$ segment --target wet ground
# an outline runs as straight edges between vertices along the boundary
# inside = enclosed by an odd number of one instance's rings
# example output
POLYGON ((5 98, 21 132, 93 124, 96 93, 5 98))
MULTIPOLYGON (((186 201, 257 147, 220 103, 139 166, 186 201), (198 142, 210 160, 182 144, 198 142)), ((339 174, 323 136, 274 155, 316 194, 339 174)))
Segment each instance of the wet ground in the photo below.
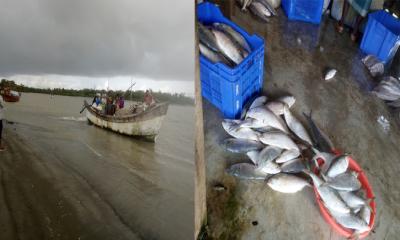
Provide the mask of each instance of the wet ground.
MULTIPOLYGON (((398 181, 400 160, 400 131, 396 113, 391 110, 379 99, 368 92, 377 82, 371 78, 360 60, 363 55, 356 44, 351 42, 349 34, 345 32, 342 36, 334 31, 334 21, 326 18, 320 26, 301 22, 289 22, 280 8, 278 17, 273 18, 269 24, 262 23, 247 13, 241 12, 237 6, 230 7, 222 6, 230 12, 230 18, 249 32, 257 34, 265 39, 265 60, 263 93, 272 98, 289 93, 295 96, 297 100, 293 108, 294 114, 304 121, 301 112, 313 111, 313 116, 318 124, 330 137, 336 148, 351 154, 365 170, 376 196, 377 207, 375 228, 367 239, 398 239, 400 232, 400 181, 398 181), (321 79, 322 73, 326 67, 337 68, 338 72, 334 80, 327 82, 321 79), (387 133, 377 121, 379 116, 383 116, 390 121, 390 129, 387 133)), ((314 198, 313 191, 309 188, 292 195, 275 192, 262 182, 237 180, 224 172, 225 168, 236 162, 246 161, 247 156, 225 152, 219 145, 227 136, 220 124, 223 117, 213 105, 204 99, 205 139, 207 186, 208 235, 212 239, 342 239, 326 223, 320 214, 314 198), (219 183, 226 187, 227 191, 218 191, 212 187, 219 183)))
POLYGON ((13 104, 6 104, 6 120, 4 137, 7 150, 0 153, 0 239, 9 240, 80 239, 95 240, 124 239, 128 240, 141 239, 190 239, 193 235, 193 225, 194 131, 193 107, 171 105, 161 128, 159 137, 156 144, 124 136, 87 124, 84 114, 79 114, 84 98, 55 96, 27 93, 22 95, 21 102, 13 104))

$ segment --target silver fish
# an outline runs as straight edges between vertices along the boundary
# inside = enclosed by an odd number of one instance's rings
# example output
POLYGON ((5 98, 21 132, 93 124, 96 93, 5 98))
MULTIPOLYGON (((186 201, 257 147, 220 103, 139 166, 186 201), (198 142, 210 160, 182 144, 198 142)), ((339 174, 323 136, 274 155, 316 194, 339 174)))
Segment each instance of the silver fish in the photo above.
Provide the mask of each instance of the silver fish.
POLYGON ((281 4, 281 0, 267 0, 267 1, 274 9, 278 8, 281 4))
POLYGON ((277 164, 273 161, 267 161, 265 162, 256 169, 264 173, 269 174, 276 174, 280 172, 281 172, 281 170, 278 164, 277 164))
POLYGON ((336 157, 332 162, 331 166, 327 170, 325 175, 330 178, 333 178, 347 171, 349 164, 349 157, 346 155, 343 155, 336 157))
POLYGON ((247 163, 239 163, 233 165, 226 170, 227 173, 233 176, 237 177, 241 179, 252 180, 264 180, 267 175, 257 170, 255 165, 254 165, 247 163))
POLYGON ((241 124, 240 123, 240 127, 255 128, 261 128, 265 127, 265 123, 262 121, 258 119, 250 118, 246 118, 248 119, 243 120, 241 124))
POLYGON ((337 190, 348 191, 353 191, 358 190, 361 188, 361 184, 359 180, 357 178, 357 174, 354 172, 347 172, 339 175, 333 178, 330 179, 329 178, 327 182, 328 186, 337 190))
POLYGON ((240 64, 244 58, 244 56, 242 52, 230 38, 225 34, 221 31, 215 29, 211 29, 212 32, 215 36, 217 45, 219 50, 226 56, 236 64, 240 64))
POLYGON ((350 208, 354 209, 358 209, 368 204, 368 202, 364 199, 356 194, 352 192, 344 191, 338 191, 338 192, 341 197, 350 208))
POLYGON ((364 206, 363 206, 360 211, 359 213, 359 217, 364 220, 364 222, 368 225, 369 225, 371 217, 371 212, 370 207, 364 206))
POLYGON ((239 127, 227 133, 236 138, 246 139, 250 140, 259 141, 259 136, 261 135, 257 132, 249 128, 243 128, 239 127))
POLYGON ((199 46, 200 53, 203 55, 212 62, 214 63, 221 62, 231 67, 234 65, 230 62, 222 55, 214 51, 202 43, 200 43, 199 46))
POLYGON ((280 166, 282 172, 287 173, 299 173, 305 170, 306 168, 301 158, 296 158, 298 159, 295 159, 288 161, 284 163, 280 166))
POLYGON ((335 211, 330 211, 331 214, 339 224, 346 228, 348 228, 353 229, 358 231, 358 234, 366 231, 370 230, 370 227, 362 219, 355 215, 351 213, 344 214, 340 213, 336 213, 335 211))
POLYGON ((260 96, 256 98, 251 104, 249 108, 249 110, 254 108, 262 106, 266 103, 267 99, 267 97, 265 96, 260 96))
POLYGON ((282 173, 278 173, 272 177, 267 180, 267 183, 273 190, 284 193, 295 193, 301 190, 305 187, 311 185, 304 179, 291 174, 282 173))
POLYGON ((284 133, 280 132, 269 132, 262 134, 259 138, 261 142, 267 145, 275 146, 283 149, 292 150, 300 152, 297 145, 293 142, 293 140, 284 133))
POLYGON ((242 11, 246 11, 248 6, 251 4, 252 0, 239 0, 239 4, 240 3, 242 7, 241 9, 242 11))
POLYGON ((384 100, 393 101, 394 101, 400 98, 400 83, 397 79, 393 78, 385 78, 376 86, 372 92, 373 93, 380 98, 384 100))
POLYGON ((249 8, 251 12, 262 20, 266 22, 269 22, 269 16, 270 18, 272 14, 271 13, 264 5, 259 2, 257 2, 255 1, 250 4, 249 8))
POLYGON ((300 151, 296 150, 286 150, 274 161, 277 163, 284 163, 288 161, 292 160, 296 158, 300 155, 300 151))
POLYGON ((258 2, 259 2, 265 6, 269 11, 269 13, 270 11, 272 15, 276 16, 277 14, 276 10, 274 9, 268 1, 264 0, 254 0, 258 2))
POLYGON ((212 32, 212 31, 201 23, 198 23, 197 26, 198 26, 199 40, 202 43, 208 47, 212 50, 216 52, 219 52, 219 48, 217 44, 215 35, 212 32))
POLYGON ((253 129, 260 133, 264 133, 274 131, 278 131, 278 130, 269 126, 266 127, 258 128, 253 129))
POLYGON ((250 151, 254 151, 262 149, 264 145, 261 142, 252 140, 245 139, 227 138, 229 139, 225 139, 222 145, 226 150, 237 153, 246 153, 250 151))
POLYGON ((225 131, 228 132, 229 132, 236 129, 237 128, 239 128, 242 121, 240 120, 234 120, 228 119, 224 119, 224 122, 223 120, 222 125, 225 131))
POLYGON ((324 79, 327 81, 331 80, 335 75, 336 75, 337 71, 336 69, 329 69, 325 74, 324 79))
POLYGON ((246 117, 247 111, 253 108, 262 106, 266 103, 267 99, 267 97, 265 96, 260 96, 256 98, 251 102, 247 102, 245 106, 242 111, 241 118, 242 119, 244 119, 246 117))
POLYGON ((294 133, 301 139, 312 145, 312 142, 310 137, 307 131, 301 123, 289 110, 287 105, 285 105, 284 108, 284 116, 287 124, 290 130, 294 133))
POLYGON ((258 107, 250 109, 247 113, 246 117, 248 117, 260 120, 264 125, 265 126, 270 126, 280 130, 284 132, 288 132, 285 126, 275 114, 267 108, 263 106, 259 107, 258 107))
POLYGON ((252 52, 251 51, 251 49, 249 45, 245 39, 240 33, 235 30, 230 26, 226 24, 222 23, 214 23, 213 26, 217 29, 222 31, 229 35, 232 39, 248 53, 252 52))
POLYGON ((289 107, 290 109, 293 106, 296 100, 294 96, 290 96, 291 95, 287 96, 283 96, 277 99, 276 101, 282 102, 287 104, 289 107))
POLYGON ((258 157, 257 169, 262 172, 270 174, 275 174, 280 172, 280 170, 279 165, 274 162, 273 160, 280 155, 280 154, 282 150, 279 148, 271 146, 266 146, 260 153, 258 157))
POLYGON ((285 103, 278 101, 271 101, 266 104, 266 106, 267 108, 272 111, 275 115, 280 116, 278 115, 283 115, 284 113, 284 109, 285 103))
POLYGON ((326 207, 331 210, 344 214, 350 212, 350 209, 346 204, 341 198, 335 189, 333 189, 326 185, 323 180, 313 173, 309 171, 303 171, 311 177, 319 195, 323 201, 326 207))
POLYGON ((224 121, 223 123, 222 121, 222 125, 226 132, 233 137, 243 139, 245 139, 257 141, 259 140, 260 133, 257 132, 249 128, 243 128, 238 126, 238 124, 224 121))
POLYGON ((253 163, 255 165, 259 164, 258 163, 259 155, 260 151, 250 151, 246 153, 246 154, 253 163))

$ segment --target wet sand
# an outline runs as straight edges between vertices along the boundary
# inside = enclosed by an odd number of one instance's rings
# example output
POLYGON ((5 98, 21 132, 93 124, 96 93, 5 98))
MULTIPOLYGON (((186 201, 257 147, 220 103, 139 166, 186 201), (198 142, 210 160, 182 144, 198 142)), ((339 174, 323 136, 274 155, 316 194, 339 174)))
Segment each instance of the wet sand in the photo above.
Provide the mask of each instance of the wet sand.
POLYGON ((19 136, 17 128, 9 124, 4 133, 7 150, 0 153, 0 178, 1 182, 0 195, 0 227, 1 239, 79 239, 139 239, 109 204, 93 190, 91 185, 79 174, 68 171, 68 167, 50 153, 38 153, 31 144, 19 136), (43 154, 52 161, 42 159, 43 154))

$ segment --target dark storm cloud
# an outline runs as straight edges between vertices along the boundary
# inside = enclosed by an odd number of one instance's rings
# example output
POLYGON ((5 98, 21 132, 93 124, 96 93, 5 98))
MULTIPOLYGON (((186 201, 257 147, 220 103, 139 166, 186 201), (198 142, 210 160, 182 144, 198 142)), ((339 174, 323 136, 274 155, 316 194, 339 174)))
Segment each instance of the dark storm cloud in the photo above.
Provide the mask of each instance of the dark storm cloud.
POLYGON ((87 76, 142 75, 154 79, 193 80, 194 59, 193 52, 193 28, 194 14, 193 1, 181 0, 169 1, 105 0, 0 0, 0 75, 29 74, 35 75, 42 74, 53 74, 87 76))

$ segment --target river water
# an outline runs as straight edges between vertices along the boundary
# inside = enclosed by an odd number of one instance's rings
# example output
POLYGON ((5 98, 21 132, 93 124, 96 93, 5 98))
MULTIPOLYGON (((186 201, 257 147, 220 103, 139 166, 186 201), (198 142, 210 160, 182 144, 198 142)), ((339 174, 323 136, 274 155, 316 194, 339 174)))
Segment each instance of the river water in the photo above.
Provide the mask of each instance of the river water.
MULTIPOLYGON (((9 133, 13 130, 32 147, 35 154, 39 155, 43 162, 50 164, 54 161, 61 161, 66 168, 62 170, 78 176, 91 186, 91 191, 86 194, 95 194, 111 209, 128 230, 140 239, 189 239, 193 238, 194 150, 194 107, 171 105, 162 126, 156 144, 121 135, 88 124, 85 117, 85 113, 79 114, 84 98, 80 97, 53 96, 42 94, 24 93, 18 103, 6 103, 6 118, 9 123, 5 125, 9 133)), ((124 239, 122 236, 114 239, 124 239)), ((55 185, 63 183, 54 182, 55 185)), ((55 178, 51 181, 59 181, 55 178)))

